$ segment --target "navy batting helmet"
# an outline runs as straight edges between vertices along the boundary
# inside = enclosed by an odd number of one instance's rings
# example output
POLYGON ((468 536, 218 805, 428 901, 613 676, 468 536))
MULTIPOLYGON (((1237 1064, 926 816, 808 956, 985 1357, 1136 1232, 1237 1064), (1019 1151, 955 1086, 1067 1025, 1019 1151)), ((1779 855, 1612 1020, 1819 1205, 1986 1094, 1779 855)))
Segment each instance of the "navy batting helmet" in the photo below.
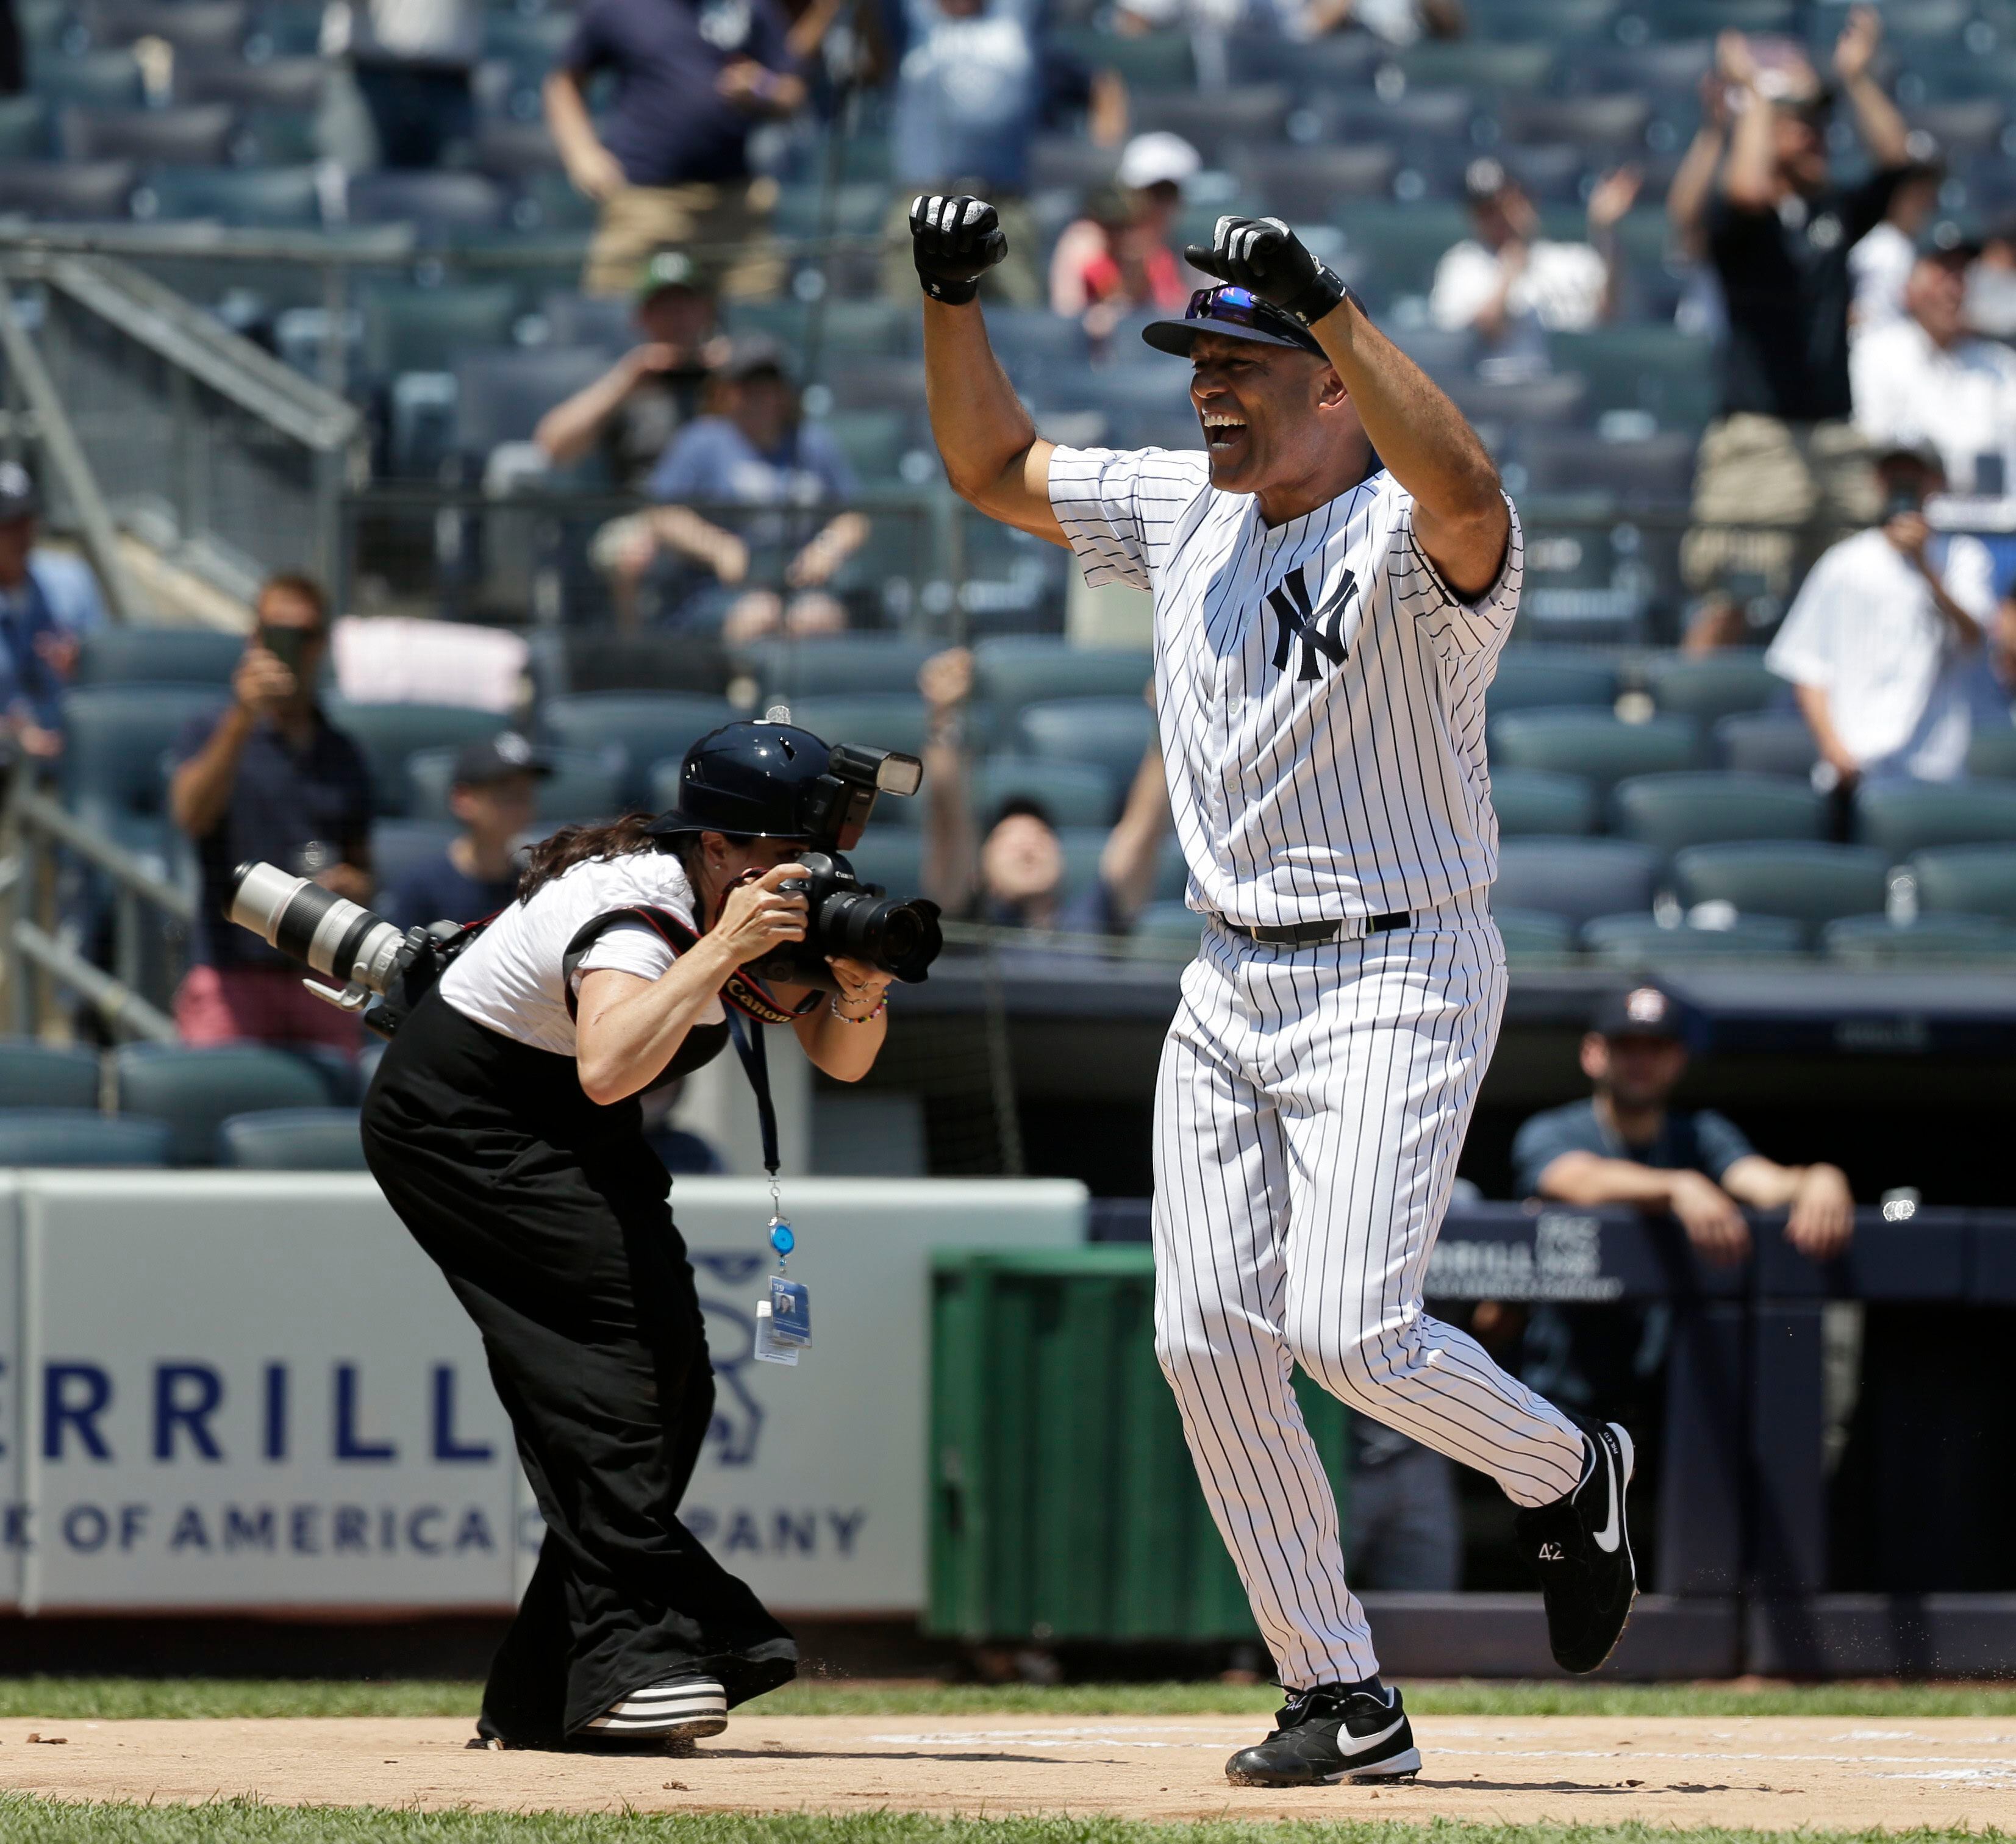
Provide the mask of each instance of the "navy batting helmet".
POLYGON ((787 724, 740 720, 713 730, 693 744, 682 760, 676 805, 657 817, 650 830, 661 836, 709 830, 740 837, 767 837, 808 840, 820 836, 816 796, 824 791, 831 751, 827 744, 809 731, 787 724))

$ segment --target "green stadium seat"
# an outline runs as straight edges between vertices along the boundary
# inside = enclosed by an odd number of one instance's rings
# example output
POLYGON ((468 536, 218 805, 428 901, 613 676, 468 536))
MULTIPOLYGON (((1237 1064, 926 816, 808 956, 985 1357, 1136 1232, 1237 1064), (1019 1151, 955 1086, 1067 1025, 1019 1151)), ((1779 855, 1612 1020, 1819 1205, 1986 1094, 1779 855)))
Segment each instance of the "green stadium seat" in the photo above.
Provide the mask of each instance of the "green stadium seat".
MULTIPOLYGON (((509 283, 448 283, 430 288, 389 284, 368 285, 361 291, 362 316, 362 363, 369 376, 383 379, 407 371, 447 372, 473 349, 506 344, 518 308, 518 290, 509 283)), ((432 175, 425 177, 470 177, 467 175, 432 175)))
POLYGON ((1862 787, 1856 800, 1856 830, 1859 839, 1888 851, 1898 859, 1925 848, 1971 844, 2016 844, 2016 786, 1987 781, 1975 783, 1885 783, 1862 787))
POLYGON ((1780 839, 1697 846, 1679 852, 1673 863, 1679 900, 1688 908, 1703 902, 1728 903, 1740 917, 1758 915, 1783 917, 1800 924, 1805 940, 1813 942, 1824 924, 1845 917, 1872 913, 1885 908, 1888 855, 1874 848, 1780 839))
POLYGON ((29 74, 31 89, 52 110, 67 105, 109 109, 142 107, 146 102, 139 63, 129 48, 103 48, 70 56, 38 56, 32 60, 29 74))
POLYGON ((169 1162, 180 1166, 211 1165, 218 1158, 219 1126, 233 1115, 268 1107, 321 1107, 328 1104, 329 1088, 310 1063, 280 1050, 252 1044, 198 1046, 149 1043, 124 1044, 113 1053, 119 1113, 146 1116, 166 1123, 170 1131, 169 1162))
POLYGON ((1038 758, 1091 763, 1105 769, 1118 786, 1129 783, 1156 734, 1155 716, 1140 697, 1060 697, 1024 706, 1017 722, 1021 748, 1038 758))
POLYGON ((682 758, 699 738, 734 719, 737 714, 725 700, 697 693, 611 692, 581 693, 548 700, 540 714, 541 729, 557 744, 574 751, 599 754, 617 752, 617 801, 643 806, 652 799, 651 771, 660 761, 682 758))
POLYGON ((1997 917, 1957 914, 1921 916, 1909 923, 1897 923, 1881 914, 1845 918, 1828 924, 1821 933, 1822 949, 1831 959, 1859 966, 1885 966, 1932 962, 1971 962, 2016 958, 2016 927, 1997 917))
POLYGON ((322 221, 319 176, 313 164, 250 168, 183 167, 158 168, 150 173, 133 196, 134 217, 167 222, 206 221, 236 229, 319 229, 322 221))
POLYGON ((1669 855, 1688 846, 1744 840, 1822 838, 1826 830, 1827 802, 1808 783, 1795 779, 1707 771, 1634 777, 1617 784, 1611 798, 1611 830, 1669 855))
POLYGON ((264 1109, 230 1116, 218 1128, 219 1165, 230 1168, 272 1171, 367 1171, 362 1143, 358 1109, 311 1107, 264 1109))
POLYGON ((974 649, 974 701, 993 711, 1004 733, 1011 730, 1016 716, 1024 706, 1042 701, 1071 697, 1141 697, 1154 674, 1153 655, 1146 650, 1072 646, 1047 636, 1006 636, 981 640, 974 649))
POLYGON ((1799 9, 1797 0, 1652 0, 1633 6, 1632 15, 1643 21, 1657 37, 1667 39, 1709 38, 1727 29, 1748 33, 1790 34, 1795 31, 1799 9))
POLYGON ((1493 916, 1503 940, 1508 963, 1548 962, 1571 959, 1575 953, 1575 931, 1566 918, 1543 911, 1507 909, 1494 910, 1493 916))
POLYGON ((135 1116, 110 1117, 92 1109, 49 1106, 0 1108, 0 1167, 23 1168, 162 1167, 169 1163, 171 1129, 166 1122, 135 1116))
POLYGON ((1664 326, 1623 325, 1550 336, 1550 346, 1557 369, 1578 373, 1587 381, 1592 411, 1638 410, 1651 412, 1664 427, 1698 427, 1712 418, 1719 405, 1719 376, 1711 341, 1664 326))
POLYGON ((1137 917, 1129 938, 1129 956, 1143 960, 1172 963, 1195 956, 1204 925, 1204 917, 1179 901, 1157 901, 1146 905, 1137 917))
POLYGON ((1110 834, 1110 828, 1103 825, 1079 826, 1060 824, 1055 830, 1064 863, 1061 891, 1067 900, 1093 887, 1098 880, 1102 855, 1110 834))
POLYGON ((1431 201, 1406 205, 1369 201, 1348 201, 1337 218, 1351 254, 1359 260, 1362 286, 1372 295, 1384 300, 1401 294, 1427 293, 1441 256, 1453 245, 1473 235, 1467 213, 1459 203, 1431 201))
POLYGON ((40 1107, 87 1110, 98 1107, 100 1097, 101 1065, 97 1051, 80 1046, 55 1046, 24 1038, 0 1039, 0 1107, 15 1110, 40 1107))
POLYGON ((889 692, 808 697, 790 702, 790 722, 812 732, 829 744, 848 744, 920 755, 924 744, 927 715, 923 698, 915 693, 889 692))
POLYGON ((1658 710, 1691 716, 1706 729, 1730 715, 1760 711, 1789 695, 1786 682, 1765 668, 1762 650, 1733 649, 1698 656, 1668 654, 1648 661, 1644 669, 1646 686, 1658 710))
POLYGON ((1970 776, 1996 780, 2016 780, 2016 724, 1977 727, 1971 737, 1966 768, 1970 776))
POLYGON ((1907 866, 1915 881, 1918 906, 1921 914, 1956 913, 1989 915, 2016 923, 2016 845, 1949 847, 1918 852, 1910 858, 1907 866))
POLYGON ((1556 63, 1555 47, 1543 41, 1515 44, 1467 38, 1447 41, 1422 40, 1402 52, 1398 60, 1409 88, 1463 88, 1484 92, 1536 94, 1545 88, 1556 63))
POLYGON ((1677 771, 1694 766, 1699 751, 1699 730, 1691 719, 1661 714, 1641 723, 1626 723, 1605 711, 1573 709, 1540 709, 1509 712, 1491 726, 1491 755, 1495 762, 1507 766, 1583 776, 1604 796, 1616 783, 1633 776, 1677 771))
POLYGON ((922 829, 890 827, 873 824, 859 843, 845 855, 862 881, 882 885, 894 896, 907 899, 920 894, 923 840, 922 829))
POLYGON ((398 817, 407 813, 409 794, 409 759, 417 752, 432 748, 455 748, 470 742, 484 740, 512 726, 499 714, 467 707, 415 703, 355 703, 334 698, 324 702, 330 722, 352 738, 363 754, 371 772, 375 810, 380 816, 398 817))
POLYGON ((1802 931, 1798 923, 1773 917, 1741 916, 1728 928, 1664 925, 1651 914, 1623 914, 1594 918, 1582 930, 1582 942, 1594 958, 1609 966, 1638 970, 1655 968, 1666 963, 1710 959, 1766 960, 1798 956, 1802 950, 1802 931))
MULTIPOLYGON (((1110 773, 1094 763, 1039 759, 1003 755, 985 757, 974 765, 969 783, 969 800, 977 824, 984 826, 1005 801, 1016 798, 1039 802, 1057 826, 1109 827, 1116 818, 1121 795, 1110 773)), ((896 801, 890 806, 917 806, 918 801, 896 801)))
POLYGON ((737 654, 737 664, 756 679, 764 701, 860 693, 913 693, 916 690, 918 675, 925 661, 941 649, 934 643, 879 635, 862 634, 800 639, 772 639, 755 643, 737 654))
POLYGON ((169 827, 166 817, 167 756, 185 727, 200 717, 213 717, 222 710, 226 695, 218 688, 159 683, 79 687, 64 694, 63 704, 67 740, 59 773, 67 803, 79 817, 117 842, 160 857, 168 850, 169 827))
POLYGON ((86 635, 82 640, 73 683, 80 686, 174 683, 227 687, 246 648, 245 636, 204 628, 107 625, 86 635))
POLYGON ((1481 38, 1509 44, 1532 41, 1557 45, 1569 41, 1598 39, 1608 30, 1620 7, 1620 0, 1491 0, 1491 4, 1475 9, 1471 27, 1481 38))
POLYGON ((1656 861, 1647 848, 1633 841, 1611 839, 1537 837, 1509 838, 1499 848, 1499 870, 1490 895, 1494 914, 1500 905, 1512 911, 1550 913, 1577 927, 1599 916, 1650 909, 1656 861))
POLYGON ((1496 771, 1492 778, 1492 796, 1501 837, 1526 835, 1571 836, 1589 834, 1597 830, 1597 801, 1592 785, 1581 776, 1507 768, 1496 771))
POLYGON ((1618 690, 1616 668, 1609 661, 1570 648, 1541 645, 1509 646, 1501 654, 1485 695, 1487 714, 1493 718, 1517 710, 1580 707, 1608 711, 1615 704, 1618 690))
MULTIPOLYGON (((544 751, 554 772, 538 782, 536 812, 538 820, 547 827, 585 820, 612 819, 631 806, 643 805, 649 794, 634 802, 625 796, 625 772, 621 751, 613 747, 602 750, 559 748, 544 751)), ((408 758, 409 810, 413 821, 439 820, 450 817, 449 801, 457 749, 419 751, 408 758)))
POLYGON ((1121 77, 1131 92, 1185 92, 1196 88, 1197 74, 1190 35, 1186 30, 1165 30, 1128 34, 1103 31, 1087 25, 1053 27, 1048 38, 1093 68, 1113 69, 1121 77))
POLYGON ((1762 711, 1739 714, 1722 719, 1713 726, 1715 751, 1724 766, 1733 771, 1808 776, 1818 757, 1811 733, 1803 718, 1795 712, 1762 711))
POLYGON ((31 94, 0 98, 0 161, 40 160, 52 153, 49 109, 41 98, 31 94))
POLYGON ((898 480, 900 463, 905 452, 912 447, 910 418, 902 411, 886 409, 855 409, 834 411, 822 423, 862 483, 888 484, 898 480))

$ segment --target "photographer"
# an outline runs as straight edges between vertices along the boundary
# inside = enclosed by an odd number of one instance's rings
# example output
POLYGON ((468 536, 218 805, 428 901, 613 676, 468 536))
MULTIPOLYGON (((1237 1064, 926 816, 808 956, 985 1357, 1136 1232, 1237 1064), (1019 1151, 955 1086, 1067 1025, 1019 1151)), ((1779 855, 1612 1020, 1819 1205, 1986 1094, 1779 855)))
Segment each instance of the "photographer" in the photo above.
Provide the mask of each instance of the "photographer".
POLYGON ((643 1136, 640 1094, 711 1061, 729 1042, 729 1004, 751 1016, 787 1017, 812 1061, 843 1081, 865 1075, 884 1042, 887 972, 860 960, 826 956, 834 990, 753 984, 746 968, 807 935, 808 899, 782 887, 806 873, 794 853, 851 844, 866 801, 838 827, 815 809, 830 780, 826 746, 790 726, 739 722, 710 733, 687 753, 675 810, 561 830, 533 849, 517 899, 452 961, 393 1037, 363 1110, 365 1153, 387 1197, 477 1324, 547 1529, 536 1572, 491 1671, 478 1733, 487 1745, 556 1749, 658 1746, 720 1732, 727 1709, 791 1678, 796 1644, 746 1586, 718 1564, 676 1515, 711 1422, 715 1392, 693 1277, 667 1205, 668 1176, 643 1136))

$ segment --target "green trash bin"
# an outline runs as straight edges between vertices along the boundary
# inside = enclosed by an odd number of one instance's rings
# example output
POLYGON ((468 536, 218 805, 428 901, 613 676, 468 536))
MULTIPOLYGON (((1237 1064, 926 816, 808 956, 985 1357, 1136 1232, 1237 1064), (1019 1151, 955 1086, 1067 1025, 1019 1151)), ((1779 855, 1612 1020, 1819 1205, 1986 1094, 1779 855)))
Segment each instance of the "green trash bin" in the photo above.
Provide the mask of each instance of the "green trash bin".
MULTIPOLYGON (((1025 1252, 945 1252, 934 1260, 928 1630, 965 1641, 1240 1641, 1258 1637, 1242 1589, 1197 1486, 1175 1403, 1153 1351, 1153 1261, 1147 1247, 1111 1245, 1025 1252)), ((1330 1395, 1298 1374, 1296 1386, 1307 1421, 1343 1506, 1347 1412, 1330 1395)))

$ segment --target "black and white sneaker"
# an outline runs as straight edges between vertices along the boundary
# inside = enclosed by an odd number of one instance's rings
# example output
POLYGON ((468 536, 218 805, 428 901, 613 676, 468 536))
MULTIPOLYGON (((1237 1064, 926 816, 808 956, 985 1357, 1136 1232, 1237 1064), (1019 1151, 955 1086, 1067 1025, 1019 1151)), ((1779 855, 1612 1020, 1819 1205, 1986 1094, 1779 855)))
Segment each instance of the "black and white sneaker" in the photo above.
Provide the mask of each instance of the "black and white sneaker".
POLYGON ((599 1742, 648 1745, 689 1741, 721 1734, 728 1725, 724 1686, 716 1680, 696 1676, 668 1681, 631 1692, 585 1725, 581 1738, 599 1742))
POLYGON ((1628 1619, 1637 1586, 1628 1525, 1627 1491, 1635 1467, 1634 1445, 1623 1426, 1612 1422, 1584 1433, 1590 1453, 1582 1479, 1573 1491, 1550 1504, 1520 1511, 1515 1519, 1516 1541, 1537 1576, 1543 1594, 1553 1656, 1564 1670, 1580 1673, 1594 1671, 1609 1657, 1628 1619))
POLYGON ((1398 1691, 1355 1685, 1331 1684, 1290 1693, 1276 1719, 1276 1731, 1261 1743, 1239 1752, 1226 1763, 1227 1778, 1237 1785, 1287 1786, 1413 1778, 1422 1765, 1398 1691))

